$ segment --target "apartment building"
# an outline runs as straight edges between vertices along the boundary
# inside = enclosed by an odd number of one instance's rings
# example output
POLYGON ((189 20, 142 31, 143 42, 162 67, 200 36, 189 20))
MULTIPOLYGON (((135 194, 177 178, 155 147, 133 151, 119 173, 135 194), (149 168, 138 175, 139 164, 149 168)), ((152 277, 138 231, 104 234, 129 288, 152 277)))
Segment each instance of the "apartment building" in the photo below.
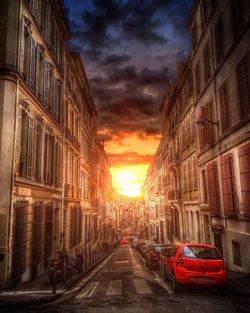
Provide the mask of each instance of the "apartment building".
POLYGON ((191 54, 194 82, 194 101, 199 140, 198 153, 199 181, 201 220, 203 230, 202 241, 218 245, 231 270, 242 272, 250 272, 250 255, 247 247, 250 241, 250 187, 249 183, 250 145, 250 87, 249 83, 250 71, 250 30, 249 26, 250 18, 250 3, 246 0, 206 1, 194 1, 191 13, 188 20, 187 27, 191 34, 192 48, 191 54))
POLYGON ((0 157, 1 161, 0 174, 0 231, 0 288, 9 288, 15 285, 35 278, 48 270, 50 259, 56 256, 57 250, 66 249, 71 257, 83 252, 86 261, 84 266, 89 267, 96 259, 91 248, 95 242, 96 222, 96 181, 96 119, 97 115, 95 105, 91 96, 87 78, 80 55, 65 48, 65 42, 69 37, 68 21, 61 1, 28 1, 22 0, 14 1, 8 0, 0 3, 1 26, 0 39, 1 44, 0 49, 0 157))

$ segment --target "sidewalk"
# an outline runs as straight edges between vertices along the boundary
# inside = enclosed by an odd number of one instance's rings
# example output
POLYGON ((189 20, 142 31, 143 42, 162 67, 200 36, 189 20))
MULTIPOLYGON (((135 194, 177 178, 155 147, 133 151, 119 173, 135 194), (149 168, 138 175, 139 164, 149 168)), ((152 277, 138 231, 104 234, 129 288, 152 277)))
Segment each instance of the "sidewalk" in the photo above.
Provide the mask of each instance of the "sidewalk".
MULTIPOLYGON (((63 283, 57 283, 56 297, 52 292, 52 286, 49 281, 48 275, 43 275, 33 281, 25 283, 20 286, 10 290, 6 291, 0 291, 0 308, 7 307, 9 308, 12 307, 34 305, 53 301, 62 295, 65 294, 68 289, 80 279, 88 273, 86 272, 82 274, 74 275, 72 279, 67 279, 64 285, 63 283)), ((229 282, 228 289, 229 293, 232 293, 237 295, 250 297, 250 274, 245 274, 233 272, 229 272, 229 282)))
POLYGON ((89 268, 82 273, 73 275, 72 279, 67 279, 64 283, 59 281, 56 285, 56 293, 54 296, 53 292, 52 285, 50 281, 48 273, 43 274, 32 281, 27 282, 22 284, 21 285, 9 290, 0 290, 0 308, 13 307, 22 307, 41 304, 50 302, 54 301, 64 294, 74 285, 82 278, 94 269, 97 268, 98 272, 98 265, 106 259, 113 253, 114 250, 110 251, 101 259, 94 264, 89 268))

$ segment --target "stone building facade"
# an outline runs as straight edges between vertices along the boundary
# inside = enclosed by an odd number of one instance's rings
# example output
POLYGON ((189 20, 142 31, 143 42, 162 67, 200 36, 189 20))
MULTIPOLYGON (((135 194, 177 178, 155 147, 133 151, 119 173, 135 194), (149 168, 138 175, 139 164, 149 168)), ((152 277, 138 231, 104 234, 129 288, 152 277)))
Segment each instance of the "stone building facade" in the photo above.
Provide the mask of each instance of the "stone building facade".
POLYGON ((191 34, 192 48, 191 52, 194 83, 194 99, 199 140, 198 155, 200 191, 200 207, 202 214, 204 241, 209 243, 216 244, 220 249, 231 270, 246 272, 250 272, 250 255, 246 248, 250 240, 250 222, 249 218, 250 196, 249 174, 250 154, 250 132, 250 57, 250 30, 249 26, 250 10, 250 1, 216 1, 212 2, 203 0, 194 2, 187 26, 191 34))
MULTIPOLYGON (((239 1, 235 0, 217 1, 195 0, 186 26, 191 35, 191 54, 190 59, 185 61, 177 67, 177 78, 168 88, 161 107, 162 123, 162 142, 166 217, 168 238, 172 241, 202 242, 216 245, 221 251, 230 270, 241 272, 249 272, 250 256, 247 247, 250 241, 250 222, 249 218, 250 196, 250 131, 250 27, 250 2, 245 0, 239 1)), ((146 190, 149 182, 155 184, 151 169, 146 180, 146 190)))
POLYGON ((50 259, 55 256, 58 250, 67 249, 69 255, 74 256, 78 253, 84 253, 87 267, 97 260, 90 249, 94 242, 93 235, 95 224, 93 216, 96 212, 95 196, 96 181, 94 156, 96 152, 97 139, 96 130, 96 108, 90 93, 87 77, 79 54, 65 49, 65 42, 69 37, 68 21, 61 1, 43 1, 7 0, 0 3, 0 16, 1 20, 0 45, 0 157, 1 161, 0 174, 0 231, 0 288, 6 288, 35 278, 48 270, 50 259))

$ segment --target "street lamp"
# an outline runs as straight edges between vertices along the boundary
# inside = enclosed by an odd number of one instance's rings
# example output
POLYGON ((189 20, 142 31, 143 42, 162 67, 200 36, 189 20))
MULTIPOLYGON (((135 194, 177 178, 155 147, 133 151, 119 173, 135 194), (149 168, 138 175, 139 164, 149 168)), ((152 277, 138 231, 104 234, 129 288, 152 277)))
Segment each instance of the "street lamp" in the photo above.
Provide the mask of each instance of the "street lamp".
POLYGON ((206 125, 207 123, 218 126, 218 122, 215 122, 210 120, 206 118, 202 119, 195 120, 197 121, 195 122, 197 127, 201 129, 203 129, 206 125))

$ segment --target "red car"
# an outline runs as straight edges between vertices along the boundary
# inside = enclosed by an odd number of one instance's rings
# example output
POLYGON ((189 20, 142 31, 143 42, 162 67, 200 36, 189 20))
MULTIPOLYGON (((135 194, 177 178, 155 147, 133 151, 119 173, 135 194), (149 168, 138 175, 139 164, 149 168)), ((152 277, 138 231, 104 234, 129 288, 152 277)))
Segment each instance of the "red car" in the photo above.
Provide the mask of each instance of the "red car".
POLYGON ((128 243, 128 239, 124 238, 122 239, 121 239, 120 243, 123 244, 127 244, 128 243))
POLYGON ((177 292, 181 284, 204 285, 210 285, 217 286, 220 291, 226 290, 228 280, 228 276, 224 261, 218 249, 214 246, 205 244, 191 243, 179 243, 174 245, 171 251, 167 256, 162 269, 163 279, 171 278, 172 282, 173 290, 177 292))

